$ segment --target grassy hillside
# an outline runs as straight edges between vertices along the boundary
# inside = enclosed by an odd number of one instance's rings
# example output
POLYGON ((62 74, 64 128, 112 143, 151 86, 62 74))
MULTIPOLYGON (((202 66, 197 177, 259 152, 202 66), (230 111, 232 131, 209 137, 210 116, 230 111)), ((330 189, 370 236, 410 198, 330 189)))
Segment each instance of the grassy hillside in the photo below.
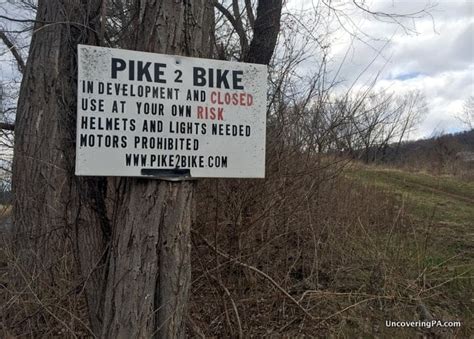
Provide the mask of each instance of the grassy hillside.
POLYGON ((434 318, 454 316, 464 320, 465 329, 472 325, 473 314, 474 266, 474 182, 447 176, 435 176, 423 173, 412 173, 398 170, 373 167, 357 167, 346 171, 346 177, 365 186, 375 187, 394 197, 401 208, 402 213, 406 214, 408 226, 406 235, 398 234, 400 244, 405 252, 411 254, 412 260, 406 264, 406 271, 419 272, 418 282, 423 284, 419 296, 429 304, 434 318))
POLYGON ((348 177, 356 179, 365 184, 376 186, 391 194, 395 194, 401 202, 407 203, 407 207, 412 216, 422 220, 430 219, 432 222, 448 224, 468 226, 473 226, 474 214, 474 181, 464 181, 454 177, 448 176, 438 176, 422 173, 413 173, 399 170, 387 169, 382 169, 375 167, 358 167, 347 172, 348 177))

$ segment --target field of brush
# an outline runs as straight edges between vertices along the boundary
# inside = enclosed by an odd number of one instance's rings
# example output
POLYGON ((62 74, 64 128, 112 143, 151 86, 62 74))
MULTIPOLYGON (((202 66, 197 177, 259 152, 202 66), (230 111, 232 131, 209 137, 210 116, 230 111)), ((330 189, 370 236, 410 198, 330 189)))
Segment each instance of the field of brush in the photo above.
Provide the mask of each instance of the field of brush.
MULTIPOLYGON (((449 176, 441 176, 343 163, 327 163, 310 164, 304 159, 286 159, 285 164, 305 163, 305 166, 282 167, 272 166, 265 180, 202 180, 197 185, 196 221, 192 231, 192 282, 187 330, 190 337, 286 336, 410 338, 425 335, 466 338, 473 333, 474 203, 474 183, 449 176), (397 321, 436 320, 461 322, 461 328, 401 328, 385 327, 386 320, 397 321)), ((83 288, 77 288, 73 257, 67 252, 46 272, 55 272, 55 285, 44 284, 45 268, 23 269, 10 247, 8 232, 12 224, 2 228, 2 249, 0 253, 0 273, 1 329, 7 337, 27 334, 42 337, 57 335, 66 329, 80 337, 88 333, 83 288)), ((2 221, 10 223, 10 206, 4 206, 2 221)))
POLYGON ((257 335, 324 336, 412 337, 429 334, 465 337, 473 331, 474 205, 474 183, 451 177, 357 165, 345 166, 332 177, 326 173, 315 178, 315 174, 274 179, 270 178, 263 184, 250 185, 243 181, 229 182, 204 187, 201 193, 203 197, 196 228, 193 252, 193 286, 191 316, 193 323, 207 335, 250 333, 257 335), (461 321, 461 328, 387 328, 385 320, 400 321, 432 320, 461 321))

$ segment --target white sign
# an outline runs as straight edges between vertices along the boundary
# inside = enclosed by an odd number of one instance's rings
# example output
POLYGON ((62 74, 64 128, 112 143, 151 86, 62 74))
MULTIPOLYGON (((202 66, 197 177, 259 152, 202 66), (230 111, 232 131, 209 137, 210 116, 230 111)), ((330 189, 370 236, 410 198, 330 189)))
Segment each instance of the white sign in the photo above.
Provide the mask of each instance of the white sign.
POLYGON ((232 62, 149 53, 125 50, 78 45, 78 91, 76 175, 99 176, 168 177, 178 176, 191 177, 231 177, 263 178, 265 170, 265 137, 267 78, 267 68, 263 65, 232 62))

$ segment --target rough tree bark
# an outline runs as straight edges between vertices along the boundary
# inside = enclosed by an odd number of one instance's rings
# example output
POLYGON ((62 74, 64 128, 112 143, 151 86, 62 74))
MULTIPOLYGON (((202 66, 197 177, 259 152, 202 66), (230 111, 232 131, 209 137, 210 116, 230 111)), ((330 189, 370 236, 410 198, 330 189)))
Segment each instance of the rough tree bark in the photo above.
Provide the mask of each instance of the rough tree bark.
MULTIPOLYGON (((105 316, 102 336, 113 338, 149 337, 154 336, 176 338, 184 336, 184 325, 191 274, 190 257, 190 234, 193 210, 194 182, 184 182, 178 183, 127 178, 109 181, 115 188, 118 214, 114 220, 105 307, 105 316)), ((135 2, 135 19, 129 28, 132 38, 124 48, 142 51, 191 56, 209 57, 210 46, 212 6, 208 0, 178 1, 148 1, 135 2)))
POLYGON ((282 7, 282 0, 259 0, 257 8, 257 16, 253 26, 253 30, 254 34, 248 51, 245 55, 244 60, 245 62, 262 64, 269 64, 271 60, 277 41, 280 30, 280 23, 282 7))
MULTIPOLYGON (((42 269, 50 273, 49 283, 54 284, 54 263, 66 253, 82 253, 80 272, 88 277, 87 299, 91 310, 98 314, 102 279, 94 267, 100 263, 106 238, 101 227, 105 220, 103 193, 106 186, 106 179, 80 178, 74 176, 76 105, 76 44, 96 44, 96 36, 94 32, 98 26, 98 13, 101 0, 78 1, 68 0, 56 1, 40 0, 38 4, 37 19, 19 97, 15 128, 15 142, 13 168, 14 218, 16 238, 20 256, 30 270, 42 269)), ((100 324, 91 316, 92 327, 97 328, 100 324)))

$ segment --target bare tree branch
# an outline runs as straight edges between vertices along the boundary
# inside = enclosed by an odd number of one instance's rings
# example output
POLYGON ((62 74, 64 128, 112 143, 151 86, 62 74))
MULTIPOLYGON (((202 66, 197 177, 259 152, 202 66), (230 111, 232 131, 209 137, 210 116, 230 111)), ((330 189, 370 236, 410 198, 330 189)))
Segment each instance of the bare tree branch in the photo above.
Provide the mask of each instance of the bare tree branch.
POLYGON ((0 122, 0 129, 5 130, 14 131, 15 125, 10 123, 8 123, 0 122))
POLYGON ((255 22, 255 18, 252 7, 251 0, 245 0, 245 5, 248 19, 251 27, 254 29, 255 22))
POLYGON ((216 0, 215 0, 214 5, 227 19, 235 30, 239 37, 241 50, 242 59, 244 58, 248 50, 248 41, 242 22, 239 10, 237 1, 233 0, 233 7, 234 15, 231 14, 228 9, 216 0))
POLYGON ((248 40, 243 25, 242 18, 238 2, 238 0, 233 0, 232 3, 233 10, 236 21, 237 27, 235 27, 237 34, 239 35, 241 47, 241 51, 242 59, 244 58, 248 50, 248 40))
POLYGON ((18 69, 22 74, 23 72, 25 67, 25 63, 23 59, 15 45, 9 38, 5 33, 4 31, 0 31, 0 37, 14 57, 17 63, 18 69))
POLYGON ((99 35, 99 32, 91 27, 83 24, 79 22, 65 21, 60 21, 56 22, 50 21, 46 21, 27 19, 17 19, 9 17, 2 15, 0 15, 0 19, 3 19, 15 22, 32 23, 46 24, 41 28, 47 27, 50 25, 60 24, 73 25, 86 28, 87 29, 92 31, 98 35, 99 35))
POLYGON ((0 18, 3 19, 10 21, 25 23, 46 23, 48 22, 38 20, 26 19, 19 19, 6 16, 2 15, 0 15, 0 18))

